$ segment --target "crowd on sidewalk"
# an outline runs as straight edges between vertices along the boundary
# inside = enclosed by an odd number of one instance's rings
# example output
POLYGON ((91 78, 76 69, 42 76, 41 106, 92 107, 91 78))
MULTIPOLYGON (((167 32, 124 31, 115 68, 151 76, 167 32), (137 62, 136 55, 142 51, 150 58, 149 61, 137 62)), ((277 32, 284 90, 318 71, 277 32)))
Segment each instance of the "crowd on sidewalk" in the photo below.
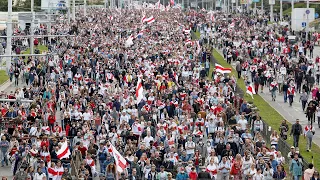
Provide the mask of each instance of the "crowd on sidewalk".
MULTIPOLYGON (((294 64, 289 60, 293 53, 280 53, 279 45, 285 45, 286 39, 276 38, 277 26, 268 26, 264 16, 249 19, 244 16, 228 15, 218 12, 183 10, 158 3, 151 9, 88 9, 86 17, 80 10, 76 20, 66 27, 67 20, 62 16, 52 28, 51 33, 62 34, 68 33, 76 36, 53 38, 49 52, 56 53, 46 57, 18 58, 11 64, 15 80, 21 77, 26 85, 2 96, 11 99, 32 99, 34 103, 23 103, 19 102, 1 103, 1 116, 2 128, 0 145, 1 149, 2 166, 11 165, 15 179, 52 180, 70 179, 74 176, 78 179, 137 180, 179 180, 214 179, 218 180, 241 179, 265 180, 272 179, 300 179, 304 175, 305 179, 319 179, 319 173, 315 171, 312 164, 303 171, 301 157, 298 148, 294 147, 288 155, 283 156, 276 145, 280 138, 275 130, 271 137, 271 146, 268 146, 262 136, 263 124, 259 114, 236 91, 237 78, 217 69, 211 72, 213 59, 211 55, 212 45, 223 48, 227 62, 240 60, 240 76, 246 77, 251 71, 252 82, 263 73, 260 67, 265 67, 272 76, 277 73, 268 70, 287 66, 286 74, 294 64), (199 40, 191 38, 193 29, 202 32, 199 40), (290 164, 289 173, 284 170, 285 162, 290 164)), ((282 28, 284 34, 289 30, 282 28)), ((267 78, 265 82, 273 83, 267 78)), ((299 134, 304 133, 301 127, 299 134)), ((311 71, 307 68, 306 74, 311 71)))

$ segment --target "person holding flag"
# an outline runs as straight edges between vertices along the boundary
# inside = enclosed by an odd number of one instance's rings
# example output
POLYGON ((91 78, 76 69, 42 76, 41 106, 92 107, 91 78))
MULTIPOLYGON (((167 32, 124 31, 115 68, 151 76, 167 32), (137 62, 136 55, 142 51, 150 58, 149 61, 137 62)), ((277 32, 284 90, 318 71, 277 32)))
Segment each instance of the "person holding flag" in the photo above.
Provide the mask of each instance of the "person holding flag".
POLYGON ((277 100, 276 99, 276 93, 278 89, 278 82, 277 84, 276 79, 275 79, 271 82, 270 87, 270 89, 272 100, 273 101, 277 100))

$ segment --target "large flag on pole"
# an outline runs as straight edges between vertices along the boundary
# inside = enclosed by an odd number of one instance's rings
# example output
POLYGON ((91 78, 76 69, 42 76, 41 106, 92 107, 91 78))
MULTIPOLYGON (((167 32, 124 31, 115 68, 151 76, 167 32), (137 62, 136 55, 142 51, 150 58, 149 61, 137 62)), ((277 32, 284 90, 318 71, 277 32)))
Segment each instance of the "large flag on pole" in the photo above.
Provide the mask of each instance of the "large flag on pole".
POLYGON ((251 83, 248 87, 247 85, 247 89, 246 94, 247 92, 250 96, 251 94, 251 96, 253 100, 253 95, 256 94, 254 87, 253 87, 251 83))
POLYGON ((231 73, 231 68, 226 68, 222 66, 221 65, 216 63, 215 66, 216 72, 222 73, 223 74, 227 73, 231 73))
POLYGON ((139 104, 143 98, 143 89, 142 82, 140 78, 139 76, 136 89, 136 94, 137 104, 139 104))
POLYGON ((129 165, 125 158, 122 156, 112 144, 110 144, 110 146, 108 150, 114 158, 116 164, 116 168, 119 173, 125 172, 124 171, 128 166, 129 165))
POLYGON ((60 159, 69 158, 69 157, 71 154, 71 153, 68 146, 67 141, 65 141, 61 146, 60 150, 57 152, 57 156, 59 160, 60 159))

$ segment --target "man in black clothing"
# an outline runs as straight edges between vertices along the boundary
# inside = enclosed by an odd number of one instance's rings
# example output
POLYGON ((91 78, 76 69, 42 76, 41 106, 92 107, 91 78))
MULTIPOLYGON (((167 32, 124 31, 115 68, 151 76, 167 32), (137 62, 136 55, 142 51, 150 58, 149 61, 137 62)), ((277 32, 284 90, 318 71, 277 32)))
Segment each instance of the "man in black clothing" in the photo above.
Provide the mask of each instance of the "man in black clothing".
POLYGON ((15 86, 18 86, 18 81, 20 72, 18 68, 16 67, 14 71, 15 81, 15 86))
POLYGON ((200 167, 201 171, 202 172, 199 172, 198 176, 198 180, 207 180, 211 179, 211 177, 209 173, 210 172, 207 172, 205 167, 203 166, 200 167))
POLYGON ((224 156, 229 157, 232 153, 232 156, 236 156, 235 155, 232 149, 231 150, 231 146, 229 142, 228 144, 227 142, 226 147, 222 152, 221 158, 222 157, 226 157, 224 156))
POLYGON ((298 147, 299 141, 300 134, 301 136, 303 132, 302 127, 299 123, 299 119, 296 119, 296 123, 292 125, 290 136, 293 135, 293 141, 294 141, 293 143, 294 147, 298 147))

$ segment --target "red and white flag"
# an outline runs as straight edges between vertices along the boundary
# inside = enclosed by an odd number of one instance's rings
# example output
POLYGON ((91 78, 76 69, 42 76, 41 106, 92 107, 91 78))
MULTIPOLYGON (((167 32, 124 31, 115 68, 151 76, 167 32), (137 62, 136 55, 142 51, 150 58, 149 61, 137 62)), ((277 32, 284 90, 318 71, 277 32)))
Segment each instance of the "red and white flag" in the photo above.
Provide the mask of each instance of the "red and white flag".
POLYGON ((229 25, 230 28, 234 28, 235 26, 235 22, 234 21, 230 24, 229 25))
POLYGON ((144 15, 141 20, 142 23, 144 23, 146 19, 146 16, 144 15))
POLYGON ((137 104, 139 104, 143 98, 143 89, 142 82, 140 78, 138 78, 138 80, 136 90, 136 94, 137 104))
POLYGON ((191 39, 187 39, 186 41, 185 39, 185 45, 191 44, 192 46, 194 43, 191 39))
POLYGON ((170 0, 170 5, 173 6, 174 6, 174 0, 170 0))
POLYGON ((175 82, 178 83, 178 76, 176 72, 173 73, 173 74, 175 82))
POLYGON ((210 15, 210 19, 213 23, 215 19, 215 18, 212 12, 210 15))
POLYGON ((155 22, 155 18, 152 16, 150 17, 145 19, 144 22, 147 22, 147 24, 151 24, 151 23, 155 22))
POLYGON ((227 73, 231 73, 232 69, 230 68, 225 68, 219 64, 216 63, 215 66, 216 72, 222 73, 223 74, 227 73))
POLYGON ((129 165, 125 158, 119 153, 115 147, 111 144, 108 151, 113 155, 116 165, 116 168, 119 173, 125 172, 124 171, 128 166, 129 165))
POLYGON ((250 96, 251 94, 251 96, 253 99, 253 95, 256 94, 254 87, 253 87, 251 83, 248 87, 247 85, 247 89, 246 94, 247 92, 250 96))
POLYGON ((113 19, 113 16, 109 16, 110 21, 114 20, 113 19))
POLYGON ((57 153, 57 158, 59 159, 70 158, 68 157, 72 154, 71 153, 68 146, 67 141, 65 141, 62 145, 60 149, 57 153))
POLYGON ((63 167, 56 167, 52 168, 54 167, 49 167, 48 170, 48 178, 57 179, 61 179, 62 175, 63 175, 64 171, 63 167))

